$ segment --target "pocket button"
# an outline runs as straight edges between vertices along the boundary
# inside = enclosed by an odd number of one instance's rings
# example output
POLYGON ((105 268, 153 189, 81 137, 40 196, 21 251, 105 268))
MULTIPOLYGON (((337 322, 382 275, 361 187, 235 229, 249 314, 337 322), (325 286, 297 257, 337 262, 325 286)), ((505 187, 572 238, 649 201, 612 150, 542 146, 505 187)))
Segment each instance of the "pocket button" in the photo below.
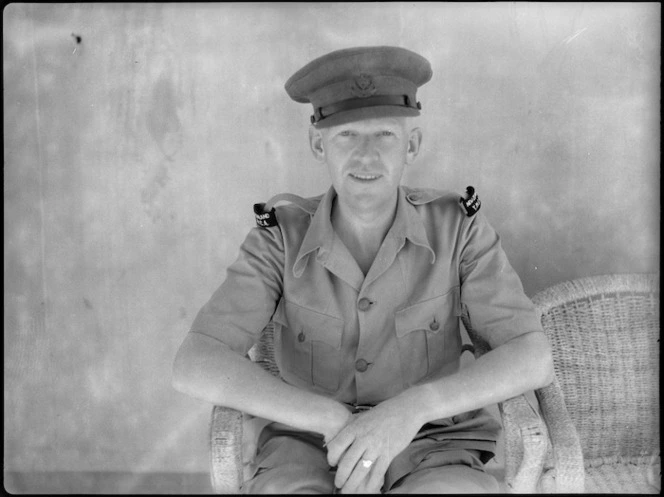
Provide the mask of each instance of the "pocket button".
POLYGON ((371 301, 367 298, 363 298, 359 300, 358 305, 358 309, 361 311, 367 311, 371 306, 371 301))
POLYGON ((364 359, 358 359, 355 364, 355 367, 357 371, 361 372, 365 372, 368 368, 368 362, 364 359))

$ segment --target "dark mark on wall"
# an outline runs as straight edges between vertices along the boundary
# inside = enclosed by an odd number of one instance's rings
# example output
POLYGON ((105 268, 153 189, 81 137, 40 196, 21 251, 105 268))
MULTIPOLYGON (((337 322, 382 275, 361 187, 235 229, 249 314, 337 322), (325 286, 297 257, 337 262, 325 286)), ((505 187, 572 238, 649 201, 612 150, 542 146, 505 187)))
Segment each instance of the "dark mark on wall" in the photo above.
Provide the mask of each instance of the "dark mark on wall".
POLYGON ((87 298, 83 298, 83 302, 86 308, 89 309, 93 309, 93 305, 91 303, 87 298))
POLYGON ((74 33, 71 33, 71 35, 74 39, 75 43, 74 49, 72 53, 72 54, 76 54, 77 50, 80 46, 82 42, 82 38, 81 36, 74 33))

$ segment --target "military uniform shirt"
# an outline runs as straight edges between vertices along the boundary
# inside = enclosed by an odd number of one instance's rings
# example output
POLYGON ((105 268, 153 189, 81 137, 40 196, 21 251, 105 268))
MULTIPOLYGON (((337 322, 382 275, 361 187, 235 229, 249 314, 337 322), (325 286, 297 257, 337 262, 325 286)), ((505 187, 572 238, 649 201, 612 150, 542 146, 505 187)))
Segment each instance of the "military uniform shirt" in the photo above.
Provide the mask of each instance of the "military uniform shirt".
POLYGON ((238 354, 245 355, 271 319, 275 324, 275 358, 284 382, 351 404, 376 404, 396 395, 412 385, 458 371, 462 346, 459 318, 462 310, 468 312, 474 330, 493 348, 523 333, 542 330, 532 302, 525 296, 520 279, 510 265, 497 235, 481 211, 468 218, 458 204, 459 195, 428 189, 412 189, 401 186, 399 190, 395 218, 366 277, 332 227, 330 215, 336 194, 332 187, 322 196, 307 199, 304 208, 291 204, 275 208, 279 226, 251 229, 241 247, 238 259, 228 268, 226 279, 196 317, 191 330, 222 341, 238 354))

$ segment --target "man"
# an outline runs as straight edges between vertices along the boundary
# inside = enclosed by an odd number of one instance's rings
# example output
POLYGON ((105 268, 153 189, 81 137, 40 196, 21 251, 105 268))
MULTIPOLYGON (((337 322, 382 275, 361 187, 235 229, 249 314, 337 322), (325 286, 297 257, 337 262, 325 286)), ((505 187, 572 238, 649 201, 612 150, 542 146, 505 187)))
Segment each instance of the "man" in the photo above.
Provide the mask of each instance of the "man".
POLYGON ((199 313, 174 362, 174 385, 178 390, 212 403, 235 408, 261 421, 249 480, 242 487, 245 493, 345 492, 449 493, 498 491, 498 482, 483 469, 492 456, 500 426, 481 408, 550 383, 553 377, 550 349, 535 312, 499 243, 499 238, 478 209, 479 201, 431 189, 412 189, 400 186, 404 168, 415 160, 421 147, 422 131, 411 122, 421 109, 415 91, 433 76, 427 59, 398 47, 362 47, 332 52, 307 64, 289 79, 285 88, 294 101, 313 104, 309 141, 315 159, 327 166, 333 186, 323 195, 308 200, 287 196, 294 204, 271 208, 282 196, 257 209, 258 226, 249 233, 234 264, 229 267, 226 280, 199 313), (283 381, 243 357, 269 321, 275 322, 275 355, 283 381), (467 311, 475 331, 486 340, 493 350, 460 370, 461 342, 459 316, 467 311))

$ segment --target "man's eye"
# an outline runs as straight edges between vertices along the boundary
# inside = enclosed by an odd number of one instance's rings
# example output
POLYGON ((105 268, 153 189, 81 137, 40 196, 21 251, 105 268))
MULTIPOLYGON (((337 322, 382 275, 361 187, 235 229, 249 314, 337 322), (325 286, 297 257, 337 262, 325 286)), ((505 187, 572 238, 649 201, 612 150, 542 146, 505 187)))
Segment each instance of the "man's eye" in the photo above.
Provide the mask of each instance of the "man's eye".
POLYGON ((344 130, 339 133, 340 136, 347 137, 352 135, 352 132, 348 130, 344 130))
POLYGON ((392 136, 395 134, 390 131, 386 130, 385 130, 380 133, 381 136, 392 136))

